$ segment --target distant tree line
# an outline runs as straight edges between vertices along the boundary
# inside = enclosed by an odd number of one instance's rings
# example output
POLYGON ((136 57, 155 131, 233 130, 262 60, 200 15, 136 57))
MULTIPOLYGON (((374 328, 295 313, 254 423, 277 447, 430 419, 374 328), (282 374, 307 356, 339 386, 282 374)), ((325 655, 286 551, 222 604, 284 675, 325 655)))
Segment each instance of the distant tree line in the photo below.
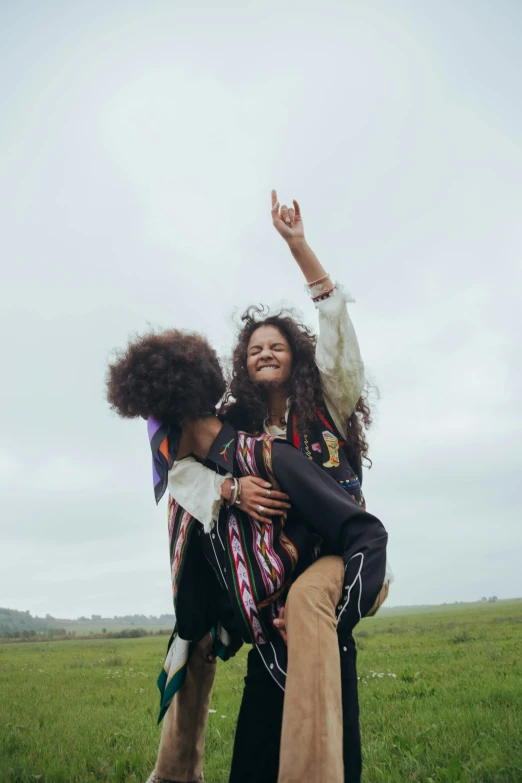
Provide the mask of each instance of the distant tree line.
MULTIPOLYGON (((139 614, 109 617, 104 617, 98 614, 92 614, 90 618, 81 615, 75 622, 80 623, 104 622, 124 625, 144 627, 162 625, 174 625, 175 619, 174 614, 163 614, 159 616, 151 615, 147 616, 139 614)), ((73 621, 67 621, 68 623, 73 621)))
POLYGON ((52 627, 53 623, 46 618, 32 617, 29 611, 24 612, 5 608, 0 608, 0 635, 4 636, 9 632, 19 631, 22 632, 29 631, 40 632, 46 632, 52 627))
POLYGON ((75 631, 68 631, 59 628, 55 629, 50 629, 44 632, 37 632, 33 630, 13 631, 8 631, 4 633, 0 633, 0 642, 31 642, 54 641, 69 641, 73 640, 98 639, 138 638, 150 636, 163 636, 172 634, 172 627, 156 630, 148 630, 141 628, 129 628, 118 631, 107 632, 105 628, 101 633, 96 633, 92 631, 84 634, 79 634, 75 631))
POLYGON ((82 633, 82 626, 87 623, 107 624, 107 636, 110 631, 110 625, 125 625, 131 628, 143 629, 160 626, 172 629, 174 627, 175 619, 173 614, 163 614, 158 617, 151 615, 147 616, 138 614, 134 615, 116 616, 112 618, 105 618, 100 615, 91 615, 91 618, 81 617, 76 620, 60 619, 48 614, 43 618, 32 616, 29 611, 21 611, 0 607, 0 637, 9 638, 29 638, 34 634, 48 633, 54 630, 54 635, 62 636, 68 634, 71 630, 71 624, 78 632, 82 633), (17 632, 21 633, 19 637, 10 637, 9 635, 17 632), (67 630, 63 627, 66 622, 67 630))

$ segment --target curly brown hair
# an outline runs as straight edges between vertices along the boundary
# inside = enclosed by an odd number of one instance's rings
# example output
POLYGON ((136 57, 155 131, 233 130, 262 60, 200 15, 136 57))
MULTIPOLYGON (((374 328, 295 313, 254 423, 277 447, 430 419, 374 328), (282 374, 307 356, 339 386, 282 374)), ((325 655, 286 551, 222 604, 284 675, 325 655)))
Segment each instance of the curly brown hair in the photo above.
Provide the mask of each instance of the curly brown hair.
MULTIPOLYGON (((264 306, 250 306, 241 317, 242 324, 232 358, 231 378, 221 410, 236 428, 255 433, 262 431, 267 412, 267 399, 265 387, 252 381, 247 372, 247 351, 251 336, 259 327, 269 325, 278 328, 290 345, 293 359, 292 373, 288 385, 289 396, 293 398, 298 430, 304 431, 316 417, 316 406, 324 413, 326 409, 318 370, 315 360, 316 337, 306 325, 298 321, 293 310, 282 310, 273 315, 267 315, 269 309, 264 306)), ((373 420, 367 390, 358 400, 354 411, 348 421, 345 436, 348 449, 352 455, 352 467, 358 468, 365 458, 370 468, 371 462, 367 456, 369 447, 365 435, 373 420)))
POLYGON ((198 334, 173 329, 160 332, 153 330, 135 338, 124 350, 116 353, 116 360, 109 365, 106 379, 107 399, 112 408, 121 416, 127 418, 154 416, 162 421, 180 425, 184 418, 192 419, 204 416, 215 415, 217 405, 223 396, 226 386, 221 366, 216 353, 205 338, 198 334))

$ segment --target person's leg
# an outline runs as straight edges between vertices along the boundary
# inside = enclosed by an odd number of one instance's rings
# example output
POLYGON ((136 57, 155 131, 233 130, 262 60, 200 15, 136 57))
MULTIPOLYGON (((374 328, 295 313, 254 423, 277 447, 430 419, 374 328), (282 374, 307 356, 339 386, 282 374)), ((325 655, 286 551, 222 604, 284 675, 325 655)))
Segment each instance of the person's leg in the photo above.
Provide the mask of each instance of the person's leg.
POLYGON ((172 701, 164 718, 159 749, 155 769, 149 779, 150 783, 158 783, 163 780, 169 783, 196 783, 202 780, 206 724, 208 719, 212 689, 216 671, 216 662, 208 662, 208 640, 204 639, 195 648, 188 663, 186 680, 172 701))
POLYGON ((344 565, 341 557, 322 557, 301 575, 290 589, 285 608, 285 618, 288 641, 288 664, 285 694, 278 783, 325 783, 341 783, 345 780, 343 760, 343 702, 341 686, 341 660, 337 632, 336 609, 342 592, 344 576, 344 565))
POLYGON ((344 639, 342 635, 338 637, 339 643, 341 666, 342 699, 343 719, 343 748, 344 770, 344 783, 359 783, 361 779, 362 765, 360 728, 359 721, 358 683, 357 678, 356 659, 357 655, 355 641, 350 633, 344 639))
POLYGON ((237 724, 229 783, 276 783, 278 779, 279 756, 281 737, 281 727, 283 711, 284 692, 269 674, 257 649, 253 647, 248 656, 248 665, 244 691, 237 724))
MULTIPOLYGON (((278 484, 291 498, 293 507, 323 539, 331 553, 342 555, 346 567, 345 578, 346 596, 343 600, 343 607, 338 617, 343 632, 350 633, 359 620, 375 611, 385 597, 387 532, 379 519, 359 506, 338 483, 296 449, 285 443, 274 441, 272 445, 272 466, 278 484)), ((292 538, 291 527, 299 522, 289 514, 286 530, 288 537, 292 538)))

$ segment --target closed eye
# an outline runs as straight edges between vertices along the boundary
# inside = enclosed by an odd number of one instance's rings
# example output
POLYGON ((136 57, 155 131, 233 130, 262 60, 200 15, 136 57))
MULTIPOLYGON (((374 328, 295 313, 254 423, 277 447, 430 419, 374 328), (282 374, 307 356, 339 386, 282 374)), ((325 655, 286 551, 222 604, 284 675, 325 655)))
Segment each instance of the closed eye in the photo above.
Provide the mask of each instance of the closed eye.
MULTIPOLYGON (((248 356, 255 356, 263 351, 263 346, 256 345, 251 347, 248 352, 248 356)), ((280 343, 275 343, 270 345, 270 350, 275 351, 283 351, 287 350, 287 345, 280 343)))

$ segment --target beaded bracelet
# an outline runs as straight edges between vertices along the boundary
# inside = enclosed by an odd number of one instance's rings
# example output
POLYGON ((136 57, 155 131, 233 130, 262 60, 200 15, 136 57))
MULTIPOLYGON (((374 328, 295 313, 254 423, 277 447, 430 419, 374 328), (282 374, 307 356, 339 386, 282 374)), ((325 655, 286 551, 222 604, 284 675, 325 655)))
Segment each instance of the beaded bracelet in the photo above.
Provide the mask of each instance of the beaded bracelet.
POLYGON ((318 296, 312 297, 312 301, 315 303, 326 299, 330 297, 334 291, 335 290, 335 286, 331 288, 320 293, 318 296))

